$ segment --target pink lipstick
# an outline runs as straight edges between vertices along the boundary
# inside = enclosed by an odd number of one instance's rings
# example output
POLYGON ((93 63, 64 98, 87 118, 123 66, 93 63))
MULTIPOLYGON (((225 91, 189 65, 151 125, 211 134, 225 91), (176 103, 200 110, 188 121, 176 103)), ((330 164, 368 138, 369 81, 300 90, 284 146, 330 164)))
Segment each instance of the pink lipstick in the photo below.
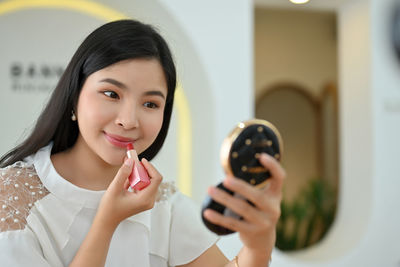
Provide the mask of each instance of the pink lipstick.
POLYGON ((129 181, 130 187, 136 190, 141 190, 146 187, 150 184, 150 180, 148 174, 146 170, 140 161, 139 161, 136 150, 134 148, 132 143, 130 143, 126 146, 127 150, 127 156, 128 158, 132 158, 134 160, 134 164, 132 172, 130 176, 129 177, 129 181))

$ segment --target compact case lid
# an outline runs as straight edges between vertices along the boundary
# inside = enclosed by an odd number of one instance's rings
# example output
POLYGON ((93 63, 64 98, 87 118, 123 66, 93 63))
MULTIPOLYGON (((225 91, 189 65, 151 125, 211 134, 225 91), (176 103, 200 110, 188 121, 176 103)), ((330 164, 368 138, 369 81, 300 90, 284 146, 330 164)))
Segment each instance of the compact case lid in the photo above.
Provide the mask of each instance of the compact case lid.
POLYGON ((261 153, 266 153, 276 158, 277 160, 281 160, 283 151, 283 142, 280 134, 276 127, 271 123, 265 120, 257 119, 253 119, 244 122, 240 122, 225 139, 221 148, 221 163, 226 174, 240 178, 258 187, 263 187, 268 177, 270 176, 269 172, 259 163, 258 158, 261 153))

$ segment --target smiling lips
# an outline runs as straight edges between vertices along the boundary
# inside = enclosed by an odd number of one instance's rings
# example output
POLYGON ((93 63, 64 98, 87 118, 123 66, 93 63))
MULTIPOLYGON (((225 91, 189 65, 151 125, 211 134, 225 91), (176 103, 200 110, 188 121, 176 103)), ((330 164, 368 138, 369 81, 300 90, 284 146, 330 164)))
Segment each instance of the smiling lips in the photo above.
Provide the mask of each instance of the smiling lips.
POLYGON ((125 148, 130 143, 134 143, 135 141, 136 140, 132 139, 116 135, 111 134, 104 132, 105 138, 112 144, 118 147, 125 148))

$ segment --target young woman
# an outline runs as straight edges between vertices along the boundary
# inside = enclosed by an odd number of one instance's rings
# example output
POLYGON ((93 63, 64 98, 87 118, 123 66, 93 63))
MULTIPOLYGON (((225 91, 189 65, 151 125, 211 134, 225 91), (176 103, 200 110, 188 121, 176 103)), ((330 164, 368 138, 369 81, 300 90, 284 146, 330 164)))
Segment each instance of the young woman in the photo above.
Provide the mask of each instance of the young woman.
POLYGON ((28 138, 0 159, 0 241, 1 261, 4 266, 122 266, 154 267, 179 266, 195 267, 232 266, 267 266, 275 240, 275 226, 279 216, 283 170, 274 159, 266 155, 261 156, 260 161, 272 174, 269 184, 264 190, 258 190, 233 177, 227 177, 224 181, 225 186, 257 204, 253 207, 246 202, 235 198, 214 187, 209 190, 211 197, 244 217, 243 221, 224 217, 210 210, 205 211, 205 217, 212 222, 239 232, 244 247, 233 261, 228 261, 215 244, 217 238, 204 227, 192 202, 177 191, 173 185, 162 181, 162 176, 149 161, 158 153, 166 136, 171 116, 176 79, 175 66, 169 49, 165 41, 152 27, 133 20, 120 20, 103 25, 88 36, 77 50, 28 138), (125 157, 127 143, 133 143, 151 179, 150 185, 141 191, 128 190, 128 178, 135 162, 125 157))

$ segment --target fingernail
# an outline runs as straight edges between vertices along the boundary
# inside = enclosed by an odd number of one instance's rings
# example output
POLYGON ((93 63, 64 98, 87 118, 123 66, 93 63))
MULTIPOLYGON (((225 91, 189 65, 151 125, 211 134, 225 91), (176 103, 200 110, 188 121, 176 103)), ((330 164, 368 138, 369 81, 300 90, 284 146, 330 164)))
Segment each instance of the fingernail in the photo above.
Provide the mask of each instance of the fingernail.
POLYGON ((271 157, 272 158, 269 154, 266 153, 262 153, 260 157, 261 157, 266 161, 270 161, 271 157))
POLYGON ((133 159, 131 158, 127 158, 124 162, 125 165, 129 167, 131 167, 133 164, 133 159))

